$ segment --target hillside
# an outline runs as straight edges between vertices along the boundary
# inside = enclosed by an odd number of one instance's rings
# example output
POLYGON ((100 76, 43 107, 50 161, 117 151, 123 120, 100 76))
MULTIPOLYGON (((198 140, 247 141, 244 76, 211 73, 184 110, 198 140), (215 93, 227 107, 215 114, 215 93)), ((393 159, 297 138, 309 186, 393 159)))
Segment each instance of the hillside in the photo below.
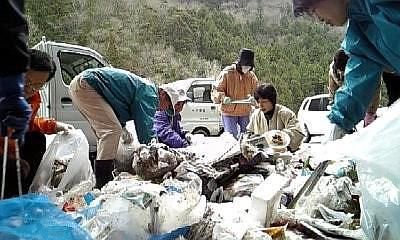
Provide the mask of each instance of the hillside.
POLYGON ((293 18, 290 0, 245 0, 241 1, 201 0, 121 0, 117 1, 101 0, 32 0, 27 3, 27 13, 31 29, 30 44, 32 45, 44 35, 51 40, 74 43, 90 47, 105 55, 115 67, 120 67, 161 82, 169 82, 190 77, 205 77, 218 75, 221 68, 235 60, 240 49, 246 47, 254 49, 256 53, 256 74, 261 82, 272 82, 279 91, 279 101, 296 111, 305 96, 325 92, 327 69, 333 53, 339 46, 342 35, 341 30, 329 27, 307 18, 293 18))

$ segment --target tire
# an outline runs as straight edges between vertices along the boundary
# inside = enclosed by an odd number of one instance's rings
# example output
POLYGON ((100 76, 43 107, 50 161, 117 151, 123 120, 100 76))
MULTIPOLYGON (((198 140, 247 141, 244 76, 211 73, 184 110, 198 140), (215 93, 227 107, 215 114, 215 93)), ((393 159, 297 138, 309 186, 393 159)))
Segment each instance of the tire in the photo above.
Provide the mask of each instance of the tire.
POLYGON ((197 128, 193 130, 192 133, 193 134, 201 134, 205 136, 210 136, 210 131, 209 133, 208 129, 204 128, 197 128))
POLYGON ((304 138, 303 143, 309 143, 311 140, 311 134, 309 132, 307 125, 304 125, 304 128, 306 132, 305 140, 304 138))

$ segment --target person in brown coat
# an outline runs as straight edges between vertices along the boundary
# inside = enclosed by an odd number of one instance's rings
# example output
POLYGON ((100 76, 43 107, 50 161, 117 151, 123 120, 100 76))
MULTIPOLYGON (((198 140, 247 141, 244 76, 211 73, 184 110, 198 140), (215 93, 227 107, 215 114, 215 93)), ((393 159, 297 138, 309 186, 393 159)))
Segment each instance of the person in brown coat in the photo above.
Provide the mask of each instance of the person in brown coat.
POLYGON ((238 128, 241 134, 242 133, 246 132, 246 127, 249 122, 249 118, 251 110, 251 104, 231 103, 236 100, 251 99, 257 86, 258 80, 254 72, 254 52, 249 49, 241 49, 238 60, 233 64, 224 68, 219 75, 217 79, 217 86, 213 99, 215 103, 221 103, 222 120, 225 132, 229 132, 236 138, 238 138, 238 128))

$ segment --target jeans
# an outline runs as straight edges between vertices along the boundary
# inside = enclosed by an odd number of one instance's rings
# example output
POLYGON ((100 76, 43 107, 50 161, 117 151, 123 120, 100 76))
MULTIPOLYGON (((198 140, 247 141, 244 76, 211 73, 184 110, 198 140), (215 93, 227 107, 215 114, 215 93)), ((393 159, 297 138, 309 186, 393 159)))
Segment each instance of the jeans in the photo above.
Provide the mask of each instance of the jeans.
POLYGON ((237 140, 238 138, 238 126, 240 129, 239 128, 240 133, 244 133, 249 122, 249 116, 229 116, 223 115, 222 118, 224 127, 224 131, 227 132, 231 133, 237 140))

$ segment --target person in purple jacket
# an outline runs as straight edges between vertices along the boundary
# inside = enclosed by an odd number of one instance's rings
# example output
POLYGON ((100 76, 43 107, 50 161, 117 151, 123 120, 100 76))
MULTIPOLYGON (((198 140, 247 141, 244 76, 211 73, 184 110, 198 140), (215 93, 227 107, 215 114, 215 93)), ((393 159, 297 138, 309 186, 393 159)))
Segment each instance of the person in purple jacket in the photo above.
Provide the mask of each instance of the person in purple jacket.
POLYGON ((154 117, 154 131, 155 131, 159 141, 163 143, 172 148, 184 148, 188 146, 190 141, 187 132, 183 131, 181 124, 181 112, 185 103, 190 99, 183 90, 178 90, 171 86, 172 85, 166 84, 168 85, 160 86, 167 93, 170 98, 173 108, 162 111, 157 111, 154 117))

